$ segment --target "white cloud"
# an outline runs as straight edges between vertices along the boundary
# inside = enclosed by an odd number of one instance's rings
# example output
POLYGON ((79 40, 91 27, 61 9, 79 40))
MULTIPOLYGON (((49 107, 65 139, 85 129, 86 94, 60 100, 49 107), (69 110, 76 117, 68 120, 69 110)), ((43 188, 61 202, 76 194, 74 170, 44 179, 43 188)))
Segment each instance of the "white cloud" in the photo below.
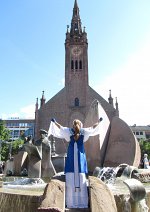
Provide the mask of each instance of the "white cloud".
POLYGON ((94 87, 100 95, 107 99, 109 94, 108 92, 111 88, 113 97, 117 96, 119 105, 120 113, 120 118, 130 125, 134 124, 141 125, 146 125, 150 124, 150 39, 146 39, 144 42, 142 47, 136 52, 129 56, 127 62, 114 73, 106 78, 106 80, 101 83, 102 84, 94 87))
POLYGON ((2 119, 4 120, 12 118, 19 118, 19 113, 15 113, 9 114, 3 113, 1 116, 2 119))
POLYGON ((31 104, 31 105, 26 106, 20 109, 21 115, 25 117, 26 118, 35 118, 35 105, 31 104))
POLYGON ((13 118, 21 118, 30 119, 34 119, 35 117, 35 105, 31 105, 33 104, 26 106, 20 109, 19 112, 12 113, 8 114, 2 114, 1 118, 4 120, 6 119, 13 118))

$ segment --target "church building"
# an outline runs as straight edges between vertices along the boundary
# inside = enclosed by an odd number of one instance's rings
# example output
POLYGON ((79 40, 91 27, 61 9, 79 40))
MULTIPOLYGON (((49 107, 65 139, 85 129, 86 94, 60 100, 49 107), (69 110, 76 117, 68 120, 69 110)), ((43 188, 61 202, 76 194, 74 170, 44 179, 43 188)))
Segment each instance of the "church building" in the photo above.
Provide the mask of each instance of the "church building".
MULTIPOLYGON (((37 98, 35 113, 35 138, 39 137, 38 136, 39 129, 44 128, 42 129, 48 130, 51 118, 53 117, 62 125, 71 127, 74 119, 80 119, 84 125, 86 116, 93 101, 96 99, 98 100, 105 111, 107 115, 110 120, 115 116, 119 116, 118 104, 116 99, 115 108, 113 103, 113 99, 111 96, 111 90, 109 95, 108 102, 93 89, 89 86, 88 61, 88 40, 86 30, 82 27, 77 0, 75 0, 73 9, 73 13, 71 23, 71 27, 67 26, 67 29, 65 43, 65 87, 61 90, 54 96, 50 100, 46 102, 44 91, 40 100, 40 107, 37 98)), ((59 151, 66 152, 63 144, 59 151)))

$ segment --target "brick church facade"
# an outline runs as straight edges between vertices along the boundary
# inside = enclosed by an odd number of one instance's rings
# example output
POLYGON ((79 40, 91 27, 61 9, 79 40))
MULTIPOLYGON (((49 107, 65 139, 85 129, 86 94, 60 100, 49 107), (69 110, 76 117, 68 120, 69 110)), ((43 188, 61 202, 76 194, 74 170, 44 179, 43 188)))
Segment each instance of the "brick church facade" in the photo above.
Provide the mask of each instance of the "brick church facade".
MULTIPOLYGON (((38 136, 39 129, 43 129, 48 130, 51 118, 54 117, 58 122, 64 126, 72 127, 72 122, 75 118, 79 119, 84 123, 92 102, 96 99, 98 100, 105 111, 108 117, 111 121, 114 116, 119 116, 118 104, 116 99, 115 108, 113 103, 113 99, 110 91, 108 102, 93 89, 89 86, 88 73, 88 43, 87 34, 84 27, 82 28, 78 5, 76 0, 75 0, 74 4, 72 20, 71 21, 71 26, 67 28, 65 43, 65 84, 64 88, 60 91, 48 101, 46 102, 44 95, 44 91, 40 103, 40 107, 37 98, 35 113, 35 138, 39 137, 38 136)), ((57 149, 58 153, 62 153, 66 151, 65 146, 62 142, 57 149)))

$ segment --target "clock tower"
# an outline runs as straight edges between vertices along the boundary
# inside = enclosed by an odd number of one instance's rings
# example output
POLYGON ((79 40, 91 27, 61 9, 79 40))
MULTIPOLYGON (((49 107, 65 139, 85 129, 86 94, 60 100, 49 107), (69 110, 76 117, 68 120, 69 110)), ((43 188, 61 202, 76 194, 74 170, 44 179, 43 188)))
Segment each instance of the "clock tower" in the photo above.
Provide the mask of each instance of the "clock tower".
POLYGON ((82 29, 80 16, 79 13, 79 8, 77 2, 77 0, 75 0, 74 4, 72 20, 71 21, 71 27, 67 26, 66 38, 65 43, 65 88, 66 86, 68 96, 67 99, 68 106, 75 107, 79 106, 80 107, 85 107, 86 105, 86 95, 88 83, 88 55, 87 51, 88 47, 87 34, 84 27, 84 29, 82 29))

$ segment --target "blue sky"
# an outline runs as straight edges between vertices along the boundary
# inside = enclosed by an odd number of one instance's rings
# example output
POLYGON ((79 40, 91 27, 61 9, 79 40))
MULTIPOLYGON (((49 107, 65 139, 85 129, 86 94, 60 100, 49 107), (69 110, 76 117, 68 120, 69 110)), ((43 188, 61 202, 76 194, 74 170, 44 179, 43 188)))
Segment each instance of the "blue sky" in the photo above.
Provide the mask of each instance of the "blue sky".
MULTIPOLYGON (((34 113, 36 98, 41 98, 43 89, 47 101, 59 91, 63 87, 65 64, 65 51, 64 44, 67 25, 71 23, 73 4, 74 6, 74 0, 10 0, 0 1, 0 100, 0 118, 16 117, 25 118, 34 117, 34 113)), ((118 98, 120 114, 120 118, 130 125, 136 124, 139 125, 150 125, 150 82, 150 9, 150 0, 96 0, 90 1, 82 0, 78 0, 79 9, 83 28, 85 25, 89 44, 88 50, 89 64, 89 84, 103 97, 107 100, 110 88, 112 91, 112 96, 118 98)))

